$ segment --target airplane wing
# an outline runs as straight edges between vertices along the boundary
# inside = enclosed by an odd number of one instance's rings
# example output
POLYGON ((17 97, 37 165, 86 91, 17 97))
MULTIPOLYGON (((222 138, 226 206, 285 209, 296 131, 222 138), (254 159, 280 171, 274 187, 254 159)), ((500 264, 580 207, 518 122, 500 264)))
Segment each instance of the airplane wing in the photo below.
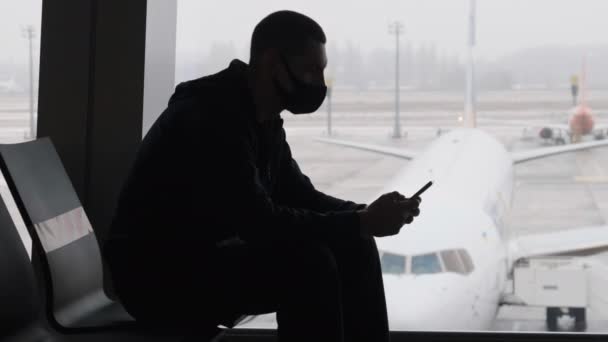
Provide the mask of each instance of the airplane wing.
POLYGON ((570 129, 569 125, 565 124, 539 124, 534 127, 547 128, 549 128, 553 130, 559 130, 567 132, 571 130, 570 129))
POLYGON ((558 255, 586 255, 596 253, 604 249, 608 250, 608 225, 600 225, 543 233, 539 233, 521 236, 512 239, 509 243, 509 253, 512 261, 527 257, 558 255))
POLYGON ((509 126, 535 127, 542 125, 535 122, 519 120, 504 119, 500 119, 488 118, 481 117, 477 120, 479 125, 488 124, 490 125, 509 126))
POLYGON ((556 131, 562 131, 566 133, 569 132, 570 128, 568 124, 551 123, 532 121, 512 120, 508 119, 504 120, 499 119, 487 118, 484 119, 480 118, 478 120, 480 124, 488 124, 504 126, 520 126, 523 128, 536 129, 549 128, 556 131))
POLYGON ((604 124, 603 125, 599 125, 595 124, 593 130, 596 131, 608 131, 608 125, 604 124))
POLYGON ((526 162, 532 160, 560 154, 570 152, 605 146, 608 146, 608 140, 602 140, 600 141, 596 141, 580 143, 558 146, 541 148, 511 152, 511 154, 514 164, 526 162))
POLYGON ((385 146, 372 144, 353 142, 334 139, 326 138, 317 138, 314 140, 321 142, 343 146, 360 150, 368 151, 391 156, 403 159, 410 160, 416 157, 416 152, 405 150, 407 149, 385 146))

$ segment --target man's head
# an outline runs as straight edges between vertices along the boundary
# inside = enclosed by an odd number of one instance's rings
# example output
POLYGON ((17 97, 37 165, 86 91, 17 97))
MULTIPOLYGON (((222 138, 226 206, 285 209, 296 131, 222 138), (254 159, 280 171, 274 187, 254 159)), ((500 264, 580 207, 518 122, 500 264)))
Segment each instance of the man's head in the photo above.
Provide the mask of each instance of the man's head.
POLYGON ((251 39, 250 64, 257 71, 260 86, 269 87, 279 100, 282 107, 296 114, 313 112, 320 106, 324 99, 326 90, 323 74, 327 61, 325 48, 326 38, 322 28, 312 19, 304 15, 290 11, 279 11, 266 16, 255 28, 251 39))

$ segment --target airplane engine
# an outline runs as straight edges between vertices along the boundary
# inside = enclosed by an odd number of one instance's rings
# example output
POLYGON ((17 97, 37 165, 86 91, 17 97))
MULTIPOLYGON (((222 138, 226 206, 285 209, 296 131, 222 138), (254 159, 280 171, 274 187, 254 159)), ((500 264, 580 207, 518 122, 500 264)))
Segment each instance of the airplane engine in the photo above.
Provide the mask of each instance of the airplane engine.
POLYGON ((551 128, 545 127, 540 130, 539 135, 542 139, 549 139, 553 138, 553 131, 551 128))

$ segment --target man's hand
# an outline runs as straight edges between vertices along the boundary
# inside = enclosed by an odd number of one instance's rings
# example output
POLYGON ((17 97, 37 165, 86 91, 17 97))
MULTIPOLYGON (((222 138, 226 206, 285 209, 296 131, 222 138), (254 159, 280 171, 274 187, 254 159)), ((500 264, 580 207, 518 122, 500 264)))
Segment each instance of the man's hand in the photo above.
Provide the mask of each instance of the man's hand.
POLYGON ((363 235, 380 237, 393 235, 397 234, 403 225, 412 223, 414 218, 419 215, 419 208, 420 198, 408 199, 396 191, 390 193, 384 194, 364 209, 357 212, 359 214, 361 229, 363 235))

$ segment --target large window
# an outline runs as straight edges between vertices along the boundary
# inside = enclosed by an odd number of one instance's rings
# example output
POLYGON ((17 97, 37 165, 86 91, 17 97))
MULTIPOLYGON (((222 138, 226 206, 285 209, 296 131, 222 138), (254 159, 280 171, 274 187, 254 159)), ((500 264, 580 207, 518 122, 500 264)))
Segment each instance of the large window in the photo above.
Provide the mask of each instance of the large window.
MULTIPOLYGON (((608 0, 481 0, 471 9, 469 0, 362 0, 352 1, 300 0, 220 1, 178 0, 175 83, 215 73, 227 67, 232 59, 249 60, 249 40, 255 24, 274 10, 289 9, 305 13, 320 23, 328 37, 325 79, 332 92, 314 115, 282 114, 293 156, 318 189, 331 195, 366 204, 382 193, 397 190, 408 196, 432 178, 436 184, 424 194, 419 217, 396 236, 376 239, 380 253, 387 291, 392 330, 419 330, 544 331, 550 326, 547 307, 563 307, 558 296, 548 297, 530 283, 528 289, 542 305, 519 303, 513 286, 517 260, 568 253, 576 254, 582 245, 597 245, 597 241, 587 241, 591 234, 571 235, 578 229, 608 229, 608 147, 577 150, 577 144, 601 143, 608 133, 608 0), (437 298, 436 309, 412 321, 404 319, 413 302, 397 303, 402 297, 395 291, 420 291, 420 298, 437 298), (373 145, 376 152, 389 147, 391 153, 377 153, 317 142, 318 136, 373 145), (541 149, 559 149, 570 145, 576 151, 549 156, 541 149), (395 150, 413 158, 395 158, 395 150), (446 310, 445 305, 462 305, 456 310, 446 310), (534 158, 524 158, 523 152, 534 153, 534 158)), ((586 269, 588 296, 585 306, 588 332, 608 332, 608 304, 603 300, 606 254, 592 254, 597 266, 586 269)), ((566 306, 558 320, 558 331, 572 330, 566 306)), ((569 281, 555 269, 547 277, 559 281, 569 281)))

